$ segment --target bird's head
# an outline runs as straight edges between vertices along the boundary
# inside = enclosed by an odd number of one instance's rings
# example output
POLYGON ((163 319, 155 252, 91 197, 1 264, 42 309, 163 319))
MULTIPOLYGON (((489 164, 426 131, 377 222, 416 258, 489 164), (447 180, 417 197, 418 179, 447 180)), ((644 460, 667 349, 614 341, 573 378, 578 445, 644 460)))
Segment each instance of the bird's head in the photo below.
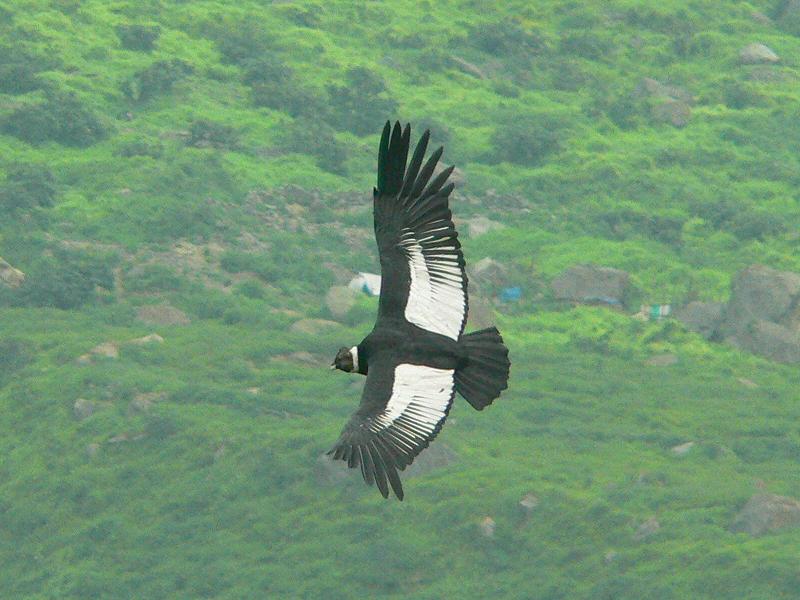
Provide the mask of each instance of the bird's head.
POLYGON ((348 372, 358 371, 358 354, 357 347, 355 346, 351 348, 343 347, 339 349, 331 366, 331 369, 339 369, 348 372))

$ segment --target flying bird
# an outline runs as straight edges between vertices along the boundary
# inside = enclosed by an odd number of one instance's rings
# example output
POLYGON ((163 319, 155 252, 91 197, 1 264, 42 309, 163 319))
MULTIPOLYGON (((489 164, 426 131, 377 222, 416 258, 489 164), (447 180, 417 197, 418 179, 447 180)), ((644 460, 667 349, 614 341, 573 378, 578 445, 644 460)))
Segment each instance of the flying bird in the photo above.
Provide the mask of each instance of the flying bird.
POLYGON ((359 406, 328 455, 347 462, 350 468, 360 468, 367 485, 376 484, 384 498, 389 497, 389 485, 400 501, 405 497, 399 474, 439 434, 457 392, 478 411, 486 407, 507 387, 510 365, 508 351, 496 327, 463 334, 468 312, 467 279, 463 255, 447 200, 455 185, 447 182, 453 166, 432 177, 444 148, 438 148, 422 166, 430 135, 428 130, 422 135, 408 164, 410 126, 403 127, 396 121, 393 130, 388 120, 382 132, 378 155, 377 187, 373 191, 374 229, 379 252, 382 278, 377 319, 373 330, 356 346, 340 348, 331 367, 367 376, 359 406))

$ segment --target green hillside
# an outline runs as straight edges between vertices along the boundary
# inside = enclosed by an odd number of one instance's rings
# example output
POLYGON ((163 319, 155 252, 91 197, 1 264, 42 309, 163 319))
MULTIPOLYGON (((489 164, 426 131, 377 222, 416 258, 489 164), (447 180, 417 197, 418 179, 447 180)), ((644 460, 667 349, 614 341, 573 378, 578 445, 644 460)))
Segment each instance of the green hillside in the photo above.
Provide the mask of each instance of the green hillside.
POLYGON ((575 599, 800 598, 800 528, 781 527, 758 537, 735 530, 736 515, 755 493, 800 498, 800 371, 694 334, 676 320, 642 321, 631 316, 641 304, 728 300, 734 275, 752 263, 800 273, 800 4, 791 1, 539 2, 262 2, 254 0, 0 0, 0 257, 26 275, 22 285, 0 287, 0 598, 500 598, 575 599), (380 131, 386 119, 411 121, 414 139, 427 127, 463 180, 451 199, 469 265, 491 256, 507 275, 479 289, 511 351, 512 375, 508 392, 481 414, 458 398, 425 468, 404 478, 406 501, 384 501, 376 489, 331 470, 321 459, 358 403, 362 380, 326 368, 339 346, 356 344, 372 327, 377 301, 364 295, 340 313, 326 302, 327 291, 360 271, 378 271, 370 202, 380 131), (558 303, 550 283, 566 269, 583 263, 628 271, 632 285, 623 310, 558 303), (496 224, 487 234, 471 235, 469 223, 480 215, 496 224), (497 299, 503 285, 522 288, 518 303, 497 299))

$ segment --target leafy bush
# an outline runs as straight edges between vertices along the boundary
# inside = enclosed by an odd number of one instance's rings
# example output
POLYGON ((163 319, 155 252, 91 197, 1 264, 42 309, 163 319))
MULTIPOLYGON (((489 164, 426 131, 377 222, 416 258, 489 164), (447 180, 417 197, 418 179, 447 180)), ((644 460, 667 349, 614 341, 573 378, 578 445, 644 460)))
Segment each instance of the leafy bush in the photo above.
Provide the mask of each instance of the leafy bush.
POLYGON ((591 32, 582 32, 578 33, 570 33, 563 37, 560 42, 560 49, 562 53, 569 54, 573 54, 591 60, 598 60, 605 57, 613 50, 614 46, 612 41, 601 37, 591 32))
POLYGON ((365 135, 376 132, 376 123, 380 123, 388 119, 397 112, 398 104, 389 94, 384 81, 379 75, 362 66, 349 69, 346 73, 344 85, 331 85, 327 88, 329 93, 331 112, 328 120, 338 128, 349 130, 358 135, 365 135))
POLYGON ((297 119, 287 128, 281 131, 278 137, 278 143, 283 151, 308 154, 314 157, 317 165, 322 169, 340 175, 346 175, 345 162, 348 156, 347 146, 337 140, 333 129, 324 123, 297 119))
POLYGON ((493 154, 486 157, 487 162, 501 162, 505 161, 526 166, 536 166, 542 163, 552 154, 558 152, 561 146, 562 131, 564 126, 560 119, 547 114, 518 116, 506 118, 499 122, 492 136, 492 144, 495 150, 493 154))
POLYGON ((2 338, 0 341, 0 386, 7 383, 13 373, 20 370, 33 361, 34 355, 33 349, 29 343, 24 340, 16 338, 2 338))
POLYGON ((764 241, 767 238, 784 232, 788 229, 787 225, 781 215, 776 213, 761 209, 740 212, 734 217, 730 225, 731 232, 738 238, 742 240, 748 240, 755 239, 764 241))
POLYGON ((324 115, 327 105, 327 97, 325 93, 316 91, 307 87, 295 77, 294 72, 282 61, 273 55, 269 54, 254 60, 248 61, 246 71, 243 79, 244 83, 250 86, 252 101, 257 106, 262 106, 286 112, 293 116, 305 115, 318 117, 324 115))
POLYGON ((97 114, 81 102, 75 94, 68 92, 59 92, 51 90, 46 100, 18 108, 5 118, 0 126, 3 132, 33 144, 49 141, 54 141, 69 146, 86 147, 104 138, 107 134, 107 129, 97 114))
POLYGON ((194 68, 188 63, 180 59, 158 61, 138 72, 123 85, 123 90, 131 99, 139 101, 145 101, 169 92, 174 84, 194 72, 194 68))
POLYGON ((149 52, 153 50, 154 46, 160 35, 161 31, 158 25, 125 24, 116 26, 116 32, 122 47, 129 50, 149 52))
POLYGON ((55 178, 49 168, 44 165, 25 163, 12 166, 8 171, 5 182, 0 185, 0 210, 4 211, 23 210, 38 207, 48 207, 52 206, 56 196, 55 178))
POLYGON ((97 287, 112 290, 114 286, 112 269, 117 257, 89 253, 84 251, 60 249, 53 250, 52 255, 41 256, 26 269, 26 279, 14 295, 15 304, 28 306, 51 307, 62 309, 74 309, 97 299, 97 287))
POLYGON ((161 141, 157 139, 153 139, 143 136, 136 136, 123 141, 120 145, 117 154, 122 157, 145 156, 153 158, 160 158, 163 153, 164 147, 161 141))
POLYGON ((190 135, 186 142, 187 145, 196 147, 205 148, 235 149, 239 144, 239 136, 237 130, 233 127, 212 121, 206 120, 199 120, 192 123, 190 129, 190 135))
POLYGON ((13 94, 23 94, 38 89, 42 86, 42 81, 36 76, 39 72, 54 68, 58 62, 54 59, 30 52, 17 45, 0 45, 0 93, 13 94))
POLYGON ((505 20, 473 27, 469 36, 471 43, 481 50, 497 56, 520 55, 527 55, 540 53, 546 49, 546 44, 543 37, 539 32, 527 30, 515 20, 505 20))
POLYGON ((184 280, 171 268, 165 265, 157 264, 149 264, 142 267, 136 271, 126 275, 124 288, 128 291, 133 292, 176 291, 184 288, 184 280))

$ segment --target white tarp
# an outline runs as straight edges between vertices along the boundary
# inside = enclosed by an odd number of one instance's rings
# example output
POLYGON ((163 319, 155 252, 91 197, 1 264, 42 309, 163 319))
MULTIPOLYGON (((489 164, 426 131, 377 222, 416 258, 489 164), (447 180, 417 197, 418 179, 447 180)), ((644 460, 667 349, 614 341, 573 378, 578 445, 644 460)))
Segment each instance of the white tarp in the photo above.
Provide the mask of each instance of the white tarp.
POLYGON ((348 284, 349 288, 365 293, 372 296, 377 296, 380 294, 381 282, 381 276, 376 274, 371 273, 359 272, 348 284))

